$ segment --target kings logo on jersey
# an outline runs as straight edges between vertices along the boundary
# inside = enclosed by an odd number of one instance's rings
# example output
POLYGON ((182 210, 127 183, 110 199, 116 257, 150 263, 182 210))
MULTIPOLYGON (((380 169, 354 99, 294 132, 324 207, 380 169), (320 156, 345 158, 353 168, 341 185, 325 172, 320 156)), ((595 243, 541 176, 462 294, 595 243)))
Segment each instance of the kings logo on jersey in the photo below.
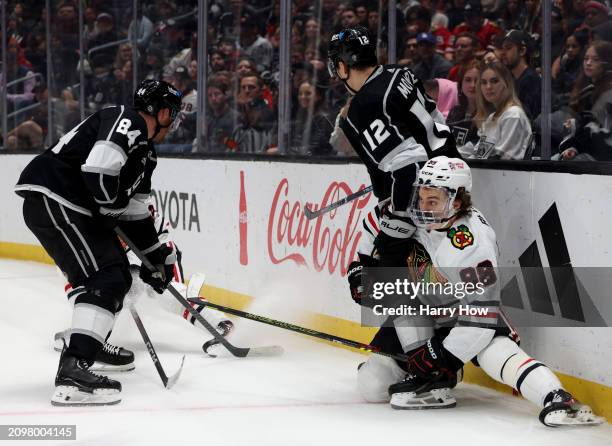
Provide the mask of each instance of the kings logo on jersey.
POLYGON ((451 244, 456 248, 462 250, 467 247, 473 245, 474 241, 473 235, 470 231, 466 225, 460 225, 456 228, 449 229, 447 233, 447 237, 451 239, 451 244))

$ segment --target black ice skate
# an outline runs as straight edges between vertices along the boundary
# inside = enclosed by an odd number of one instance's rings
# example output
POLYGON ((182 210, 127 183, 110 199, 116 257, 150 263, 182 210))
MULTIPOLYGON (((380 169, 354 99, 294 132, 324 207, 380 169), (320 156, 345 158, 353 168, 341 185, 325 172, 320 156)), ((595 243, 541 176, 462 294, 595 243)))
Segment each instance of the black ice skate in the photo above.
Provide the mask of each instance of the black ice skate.
POLYGON ((457 379, 451 379, 445 375, 437 375, 425 378, 410 374, 408 374, 403 380, 389 387, 389 394, 391 397, 391 407, 400 410, 415 410, 434 409, 451 408, 456 406, 456 401, 450 389, 457 385, 457 379))
POLYGON ((544 403, 544 407, 540 413, 539 419, 545 426, 554 427, 569 425, 596 425, 604 423, 604 419, 593 414, 590 407, 581 403, 574 399, 572 395, 562 389, 558 389, 548 394, 545 399, 544 403))
MULTIPOLYGON (((134 358, 134 353, 131 351, 122 347, 115 346, 107 342, 103 346, 102 350, 98 354, 94 363, 90 368, 91 371, 96 372, 102 371, 107 373, 118 372, 127 372, 135 369, 134 358)), ((55 342, 54 347, 55 351, 61 352, 64 344, 68 344, 70 334, 70 330, 67 330, 56 333, 54 338, 55 342)))
POLYGON ((87 363, 84 359, 78 359, 74 357, 62 355, 55 381, 55 391, 51 399, 51 404, 57 406, 88 406, 109 405, 118 404, 121 400, 121 385, 118 381, 112 380, 106 377, 97 375, 91 372, 87 363))
POLYGON ((91 368, 92 371, 117 372, 123 372, 130 371, 135 369, 133 352, 122 347, 116 346, 106 342, 98 354, 94 363, 91 368))

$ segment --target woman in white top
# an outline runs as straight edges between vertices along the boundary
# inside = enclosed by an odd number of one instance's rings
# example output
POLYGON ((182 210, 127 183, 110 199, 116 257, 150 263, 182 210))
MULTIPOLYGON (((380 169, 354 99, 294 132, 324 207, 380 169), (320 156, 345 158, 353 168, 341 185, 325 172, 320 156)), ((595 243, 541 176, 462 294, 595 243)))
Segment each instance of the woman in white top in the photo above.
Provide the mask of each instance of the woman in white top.
POLYGON ((476 97, 477 109, 475 120, 478 126, 479 141, 476 145, 472 154, 466 153, 468 157, 497 159, 522 160, 528 147, 532 142, 532 132, 530 123, 515 92, 514 81, 511 73, 504 65, 498 62, 494 62, 490 64, 482 64, 480 68, 480 79, 478 83, 476 97))

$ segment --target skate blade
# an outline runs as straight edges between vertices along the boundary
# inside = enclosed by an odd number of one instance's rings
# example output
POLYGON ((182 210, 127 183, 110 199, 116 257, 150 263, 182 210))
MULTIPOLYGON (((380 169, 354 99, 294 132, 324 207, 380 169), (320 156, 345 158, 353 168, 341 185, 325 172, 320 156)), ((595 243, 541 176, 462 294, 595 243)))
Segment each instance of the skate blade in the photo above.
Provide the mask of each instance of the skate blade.
POLYGON ((573 426, 591 426, 603 424, 606 420, 604 418, 594 415, 589 407, 586 406, 575 411, 558 410, 550 412, 544 419, 544 424, 550 427, 573 426))
POLYGON ((96 406, 113 405, 118 404, 121 400, 121 392, 115 389, 98 389, 91 393, 80 391, 77 387, 71 386, 57 386, 51 399, 51 404, 54 406, 76 406, 96 406))
POLYGON ((119 365, 115 365, 98 362, 97 361, 89 368, 93 372, 118 373, 128 372, 135 369, 135 365, 133 362, 128 364, 119 365))
POLYGON ((441 389, 434 389, 428 392, 417 394, 414 392, 410 392, 396 393, 392 395, 390 403, 392 408, 398 410, 418 410, 441 409, 452 408, 456 406, 456 401, 449 388, 443 388, 441 389))

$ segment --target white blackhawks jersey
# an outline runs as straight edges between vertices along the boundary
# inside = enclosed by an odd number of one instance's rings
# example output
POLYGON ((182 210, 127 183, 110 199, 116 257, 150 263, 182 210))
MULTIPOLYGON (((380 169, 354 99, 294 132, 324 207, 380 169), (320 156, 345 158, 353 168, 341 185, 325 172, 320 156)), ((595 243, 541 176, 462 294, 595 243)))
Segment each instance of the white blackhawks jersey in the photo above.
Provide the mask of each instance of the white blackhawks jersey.
MULTIPOLYGON (((429 272, 418 277, 430 283, 441 283, 445 292, 441 294, 433 292, 436 288, 432 286, 427 293, 420 294, 420 300, 425 305, 455 309, 435 318, 438 325, 454 324, 471 326, 490 327, 499 325, 500 286, 497 278, 498 252, 495 232, 481 213, 476 208, 471 208, 470 215, 457 219, 448 229, 428 231, 419 227, 413 237, 424 247, 431 260, 431 268, 422 268, 429 272), (449 293, 451 285, 455 293, 449 293)), ((379 231, 380 205, 369 212, 363 222, 364 232, 358 249, 359 255, 376 256, 373 243, 379 231)))
POLYGON ((452 283, 456 292, 452 295, 435 296, 429 302, 426 294, 422 300, 432 305, 441 305, 457 308, 455 316, 460 325, 498 325, 500 294, 497 269, 498 261, 498 250, 495 232, 481 213, 476 208, 471 208, 470 215, 464 216, 453 222, 449 229, 427 231, 419 227, 413 237, 424 247, 431 258, 432 265, 436 272, 433 276, 448 284, 449 290, 452 283), (472 286, 468 287, 469 282, 472 286))

